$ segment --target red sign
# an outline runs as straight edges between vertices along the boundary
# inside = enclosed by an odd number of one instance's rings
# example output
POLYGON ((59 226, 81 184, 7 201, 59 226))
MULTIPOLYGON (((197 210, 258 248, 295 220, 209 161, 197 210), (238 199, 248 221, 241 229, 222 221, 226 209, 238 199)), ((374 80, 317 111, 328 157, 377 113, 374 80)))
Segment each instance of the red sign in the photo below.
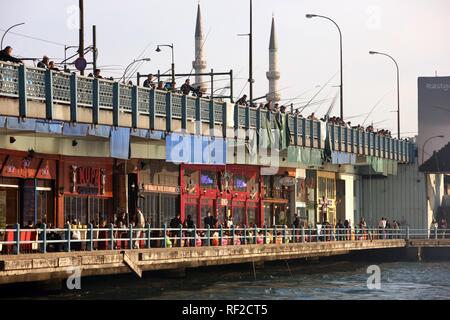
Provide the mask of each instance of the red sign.
POLYGON ((37 168, 41 160, 36 158, 26 157, 19 157, 9 156, 5 164, 2 169, 2 176, 8 177, 25 178, 35 178, 37 172, 37 168))
POLYGON ((175 186, 165 186, 148 184, 144 184, 143 187, 144 191, 151 192, 171 193, 179 193, 179 188, 175 186))
POLYGON ((38 179, 55 179, 56 175, 56 164, 54 160, 49 160, 43 159, 39 168, 37 172, 36 177, 38 179))
POLYGON ((99 179, 100 177, 100 171, 98 168, 82 167, 78 169, 78 184, 81 185, 94 186, 98 186, 100 181, 99 179))
POLYGON ((88 167, 83 167, 77 168, 72 166, 72 169, 75 170, 76 177, 74 183, 75 187, 76 186, 74 191, 78 192, 80 194, 98 194, 100 186, 100 169, 96 168, 88 167))

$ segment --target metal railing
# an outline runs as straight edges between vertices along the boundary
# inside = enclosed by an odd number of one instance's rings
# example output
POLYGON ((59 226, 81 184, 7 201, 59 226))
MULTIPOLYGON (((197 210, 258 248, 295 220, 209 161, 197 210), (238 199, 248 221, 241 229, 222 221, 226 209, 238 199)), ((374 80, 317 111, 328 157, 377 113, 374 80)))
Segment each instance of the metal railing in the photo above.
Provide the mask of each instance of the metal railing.
POLYGON ((287 227, 286 225, 269 227, 248 226, 225 228, 221 227, 215 228, 197 228, 194 224, 194 228, 169 228, 165 225, 161 228, 153 228, 149 225, 143 228, 136 228, 132 226, 119 228, 112 225, 108 227, 95 227, 91 224, 84 226, 76 226, 68 225, 64 228, 48 228, 45 224, 40 228, 23 229, 18 225, 9 229, 0 229, 0 253, 5 254, 18 254, 81 251, 134 249, 155 248, 189 247, 243 245, 284 244, 290 243, 297 244, 337 241, 364 241, 426 239, 435 239, 450 238, 450 229, 412 229, 406 228, 398 229, 362 228, 335 228, 327 227, 303 228, 287 227))
MULTIPOLYGON (((154 117, 180 119, 184 122, 194 120, 206 123, 212 122, 224 126, 224 118, 233 117, 235 129, 265 129, 278 130, 277 120, 287 116, 286 122, 291 134, 291 145, 304 147, 325 148, 326 127, 330 135, 332 150, 379 157, 406 163, 414 161, 414 144, 405 141, 381 136, 374 133, 362 132, 354 128, 348 128, 301 117, 293 114, 282 114, 240 106, 233 108, 233 114, 226 115, 227 107, 225 102, 187 96, 174 92, 160 91, 142 87, 131 86, 103 79, 97 79, 66 73, 14 64, 6 62, 0 62, 0 96, 19 98, 19 114, 22 118, 27 116, 26 100, 34 100, 45 101, 48 107, 53 108, 53 102, 71 107, 71 121, 77 121, 77 114, 76 109, 80 107, 89 108, 98 107, 102 109, 111 109, 116 118, 119 111, 132 113, 135 120, 140 115, 154 117)), ((51 120, 54 112, 47 111, 42 117, 51 120)), ((167 126, 161 130, 171 131, 170 121, 163 121, 167 126)), ((222 130, 225 138, 228 130, 222 130)), ((98 117, 94 119, 93 111, 93 121, 97 123, 98 117)), ((137 126, 138 121, 134 121, 132 125, 137 126)), ((154 121, 150 121, 150 126, 154 126, 154 121)), ((115 126, 118 120, 113 120, 115 126)))

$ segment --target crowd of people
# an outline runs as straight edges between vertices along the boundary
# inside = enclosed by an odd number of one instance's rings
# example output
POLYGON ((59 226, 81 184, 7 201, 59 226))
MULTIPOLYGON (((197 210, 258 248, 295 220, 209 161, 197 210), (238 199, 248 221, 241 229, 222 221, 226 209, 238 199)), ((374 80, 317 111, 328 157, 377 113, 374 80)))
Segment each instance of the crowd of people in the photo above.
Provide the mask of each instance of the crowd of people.
MULTIPOLYGON (((373 125, 369 125, 365 127, 359 124, 353 127, 350 121, 345 122, 344 120, 339 117, 334 116, 332 117, 325 116, 319 119, 313 111, 309 116, 305 117, 308 119, 318 121, 318 120, 332 124, 337 125, 351 129, 355 129, 362 132, 374 133, 381 136, 392 138, 391 130, 381 129, 376 130, 373 125)), ((273 113, 290 114, 294 115, 300 118, 303 118, 299 108, 288 107, 277 103, 272 103, 271 101, 257 105, 253 103, 251 107, 249 103, 247 95, 245 94, 235 102, 240 106, 250 107, 256 109, 273 112, 273 113)))
MULTIPOLYGON (((149 74, 143 84, 143 87, 165 91, 169 91, 187 95, 191 94, 197 97, 202 97, 203 93, 200 86, 195 87, 191 86, 189 79, 186 79, 185 83, 178 89, 175 82, 154 81, 155 78, 153 74, 149 74)), ((23 64, 22 60, 13 56, 13 49, 11 46, 7 46, 2 50, 0 50, 0 61, 16 63, 23 64)), ((47 69, 55 71, 62 71, 57 67, 55 62, 50 60, 48 56, 44 55, 42 59, 37 63, 37 68, 47 69)), ((93 73, 89 73, 88 77, 91 77, 99 79, 106 79, 111 81, 115 81, 113 77, 102 77, 100 69, 96 68, 93 73)), ((133 82, 130 80, 127 81, 123 80, 123 82, 129 85, 133 85, 133 82)), ((71 71, 65 68, 64 68, 65 73, 71 71)))
POLYGON ((203 93, 200 86, 194 87, 190 84, 190 79, 186 79, 182 86, 178 89, 176 86, 176 82, 165 82, 160 80, 155 82, 157 79, 153 74, 148 74, 146 79, 143 84, 143 87, 154 89, 162 91, 170 91, 181 94, 186 95, 190 95, 197 97, 203 97, 203 93))
MULTIPOLYGON (((326 221, 319 224, 309 225, 297 215, 291 227, 283 226, 276 228, 257 228, 234 224, 231 216, 227 217, 223 222, 219 223, 218 215, 208 211, 201 228, 197 228, 191 215, 187 215, 186 219, 182 221, 180 213, 171 219, 166 229, 162 228, 151 230, 150 238, 150 247, 190 247, 250 244, 277 244, 295 242, 339 241, 362 240, 399 239, 405 235, 400 233, 400 223, 396 220, 391 220, 382 216, 377 225, 369 228, 364 218, 360 219, 358 224, 353 227, 350 218, 343 221, 339 218, 335 226, 326 221), (221 228, 224 234, 218 233, 221 228)), ((67 251, 67 235, 70 234, 71 244, 71 250, 90 250, 92 244, 92 249, 96 250, 123 249, 134 249, 147 248, 149 244, 146 219, 142 211, 138 206, 135 213, 131 218, 125 211, 121 210, 117 214, 114 222, 108 223, 99 213, 99 219, 91 221, 93 235, 90 234, 90 226, 82 225, 80 221, 75 218, 69 218, 65 224, 71 228, 61 231, 55 230, 52 223, 46 224, 46 230, 47 252, 67 251)), ((429 238, 446 238, 447 220, 443 218, 438 222, 433 218, 429 231, 429 238)), ((36 240, 43 240, 43 230, 45 221, 34 224, 31 220, 20 228, 24 230, 32 230, 37 236, 36 240)), ((4 246, 4 251, 8 251, 13 253, 12 245, 4 246)), ((14 229, 16 226, 8 226, 7 229, 14 229)))
MULTIPOLYGON (((143 87, 165 91, 169 91, 185 95, 190 95, 197 97, 203 97, 203 92, 200 86, 194 87, 190 84, 190 79, 186 79, 181 87, 177 88, 175 81, 165 82, 160 80, 155 82, 156 78, 153 74, 148 74, 146 79, 143 84, 143 87)), ((247 94, 245 94, 235 102, 238 105, 284 114, 290 113, 299 117, 303 118, 299 108, 288 107, 280 104, 271 102, 249 105, 247 94)), ((374 133, 378 135, 391 138, 391 131, 384 129, 380 129, 376 130, 372 125, 365 127, 361 125, 352 126, 350 121, 346 122, 339 117, 332 117, 324 116, 320 121, 328 122, 332 124, 355 129, 359 131, 374 133)), ((3 61, 17 63, 23 63, 23 61, 13 56, 13 49, 10 45, 1 50, 0 53, 0 61, 3 61)), ((56 71, 60 71, 60 69, 56 67, 55 62, 50 60, 48 56, 44 56, 41 61, 38 62, 37 67, 56 71)), ((103 79, 100 69, 95 69, 94 72, 89 74, 89 77, 103 79)), ((313 111, 306 119, 319 120, 313 111)), ((133 85, 133 83, 130 79, 127 83, 129 85, 133 85)), ((111 76, 108 80, 115 80, 111 76)))

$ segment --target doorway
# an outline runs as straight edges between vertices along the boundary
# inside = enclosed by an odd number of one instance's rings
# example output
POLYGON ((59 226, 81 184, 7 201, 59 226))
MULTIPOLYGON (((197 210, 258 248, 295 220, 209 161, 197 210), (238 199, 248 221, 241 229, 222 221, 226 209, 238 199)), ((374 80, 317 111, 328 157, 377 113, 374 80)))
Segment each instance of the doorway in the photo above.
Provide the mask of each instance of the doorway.
POLYGON ((345 180, 337 180, 336 183, 336 217, 337 221, 341 219, 342 223, 345 221, 345 180))
POLYGON ((135 217, 138 198, 139 193, 138 178, 137 174, 133 173, 129 173, 128 176, 128 211, 130 218, 134 218, 135 217))

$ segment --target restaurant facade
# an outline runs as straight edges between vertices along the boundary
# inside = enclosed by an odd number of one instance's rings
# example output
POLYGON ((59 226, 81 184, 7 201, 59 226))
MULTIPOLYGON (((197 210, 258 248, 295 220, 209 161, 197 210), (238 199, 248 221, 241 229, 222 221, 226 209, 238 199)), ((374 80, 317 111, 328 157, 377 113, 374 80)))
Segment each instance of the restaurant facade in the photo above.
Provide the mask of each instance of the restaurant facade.
POLYGON ((317 170, 281 167, 274 174, 266 175, 262 166, 233 164, 221 165, 175 163, 163 160, 134 159, 124 160, 102 157, 55 156, 26 152, 0 150, 0 226, 6 225, 45 222, 61 227, 67 222, 75 220, 83 225, 96 224, 103 219, 110 223, 116 220, 119 209, 128 212, 128 222, 133 219, 137 205, 141 208, 147 223, 154 227, 169 225, 171 219, 180 214, 183 222, 189 215, 199 228, 204 228, 204 219, 209 213, 217 214, 218 222, 223 225, 230 216, 234 225, 259 226, 292 225, 297 214, 305 226, 326 221, 335 224, 340 216, 339 205, 346 195, 339 192, 338 173, 317 170))

